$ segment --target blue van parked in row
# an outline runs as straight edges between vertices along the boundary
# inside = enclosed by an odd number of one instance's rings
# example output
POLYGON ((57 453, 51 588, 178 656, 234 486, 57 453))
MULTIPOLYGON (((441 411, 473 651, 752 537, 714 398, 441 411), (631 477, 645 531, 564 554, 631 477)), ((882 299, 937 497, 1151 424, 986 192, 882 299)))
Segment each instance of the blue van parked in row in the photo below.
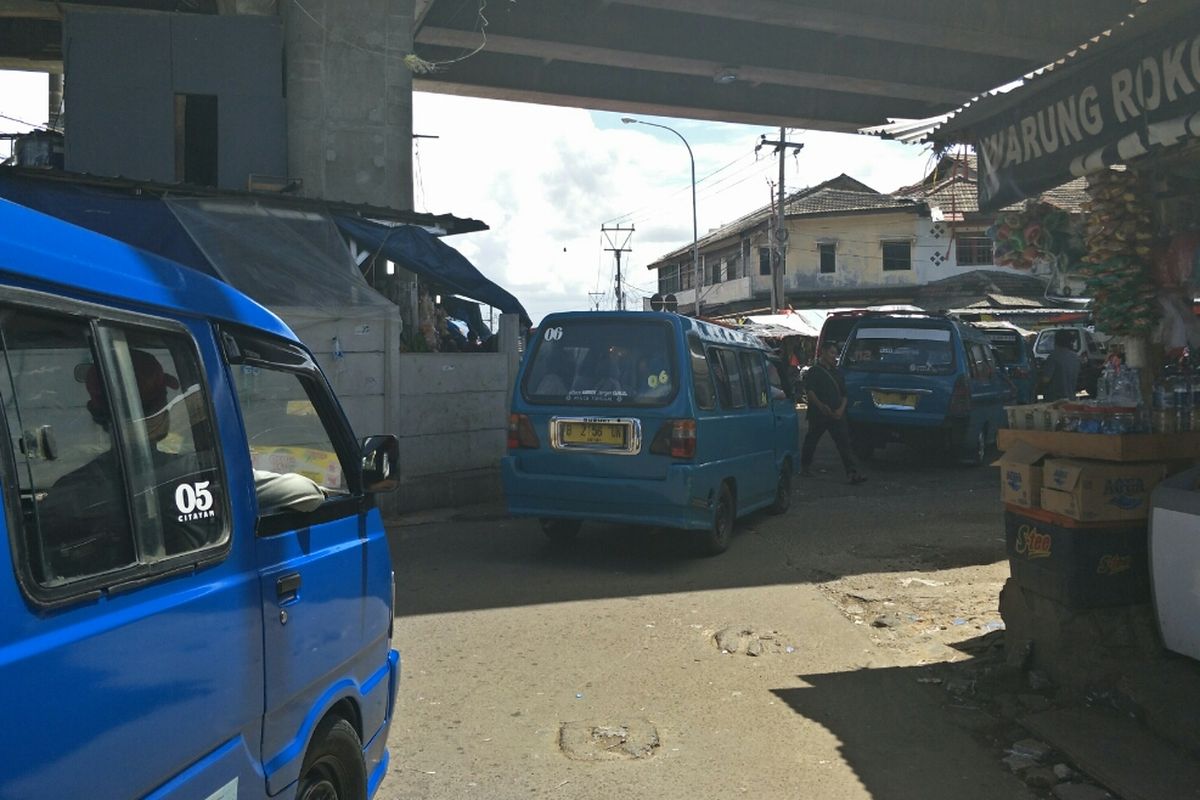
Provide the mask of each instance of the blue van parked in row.
POLYGON ((984 332, 968 324, 946 316, 906 312, 902 314, 869 314, 858 319, 839 360, 847 386, 847 416, 853 444, 860 457, 869 457, 876 449, 895 439, 914 444, 935 444, 951 455, 981 465, 1005 420, 1004 405, 1014 398, 1013 386, 1005 375, 984 332))
POLYGON ((399 655, 391 649, 393 578, 384 527, 371 493, 395 487, 396 437, 384 436, 358 442, 313 357, 277 317, 220 281, 0 199, 0 536, 0 686, 4 687, 5 736, 0 755, 0 799, 41 798, 366 799, 387 772, 386 742, 399 676, 399 655))
POLYGON ((507 453, 501 465, 508 510, 516 515, 540 518, 544 532, 553 540, 573 539, 584 519, 661 526, 702 532, 705 549, 714 555, 727 549, 736 519, 764 507, 781 514, 790 504, 792 477, 798 465, 799 429, 795 405, 768 348, 756 336, 679 315, 659 312, 575 312, 549 315, 540 325, 520 369, 512 400, 507 453))

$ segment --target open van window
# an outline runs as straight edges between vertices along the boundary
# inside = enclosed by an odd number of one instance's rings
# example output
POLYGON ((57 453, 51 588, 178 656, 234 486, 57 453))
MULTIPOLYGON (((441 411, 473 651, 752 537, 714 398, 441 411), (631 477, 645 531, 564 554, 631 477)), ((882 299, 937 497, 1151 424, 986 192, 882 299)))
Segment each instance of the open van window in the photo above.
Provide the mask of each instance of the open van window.
POLYGON ((850 370, 894 373, 951 374, 956 369, 950 329, 939 327, 913 327, 863 325, 856 329, 846 347, 843 357, 843 367, 850 370))
POLYGON ((522 396, 533 404, 550 404, 649 407, 665 406, 675 397, 679 382, 671 328, 662 322, 648 321, 562 319, 542 325, 521 386, 522 396))

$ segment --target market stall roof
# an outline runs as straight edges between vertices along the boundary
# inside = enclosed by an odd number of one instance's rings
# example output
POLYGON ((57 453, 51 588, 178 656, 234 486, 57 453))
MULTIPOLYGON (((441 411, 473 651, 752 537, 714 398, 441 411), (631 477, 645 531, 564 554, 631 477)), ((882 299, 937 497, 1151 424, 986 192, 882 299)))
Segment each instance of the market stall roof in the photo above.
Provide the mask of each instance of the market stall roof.
POLYGON ((1119 24, 1070 51, 1054 63, 1027 75, 1012 89, 984 94, 939 121, 895 127, 911 136, 916 131, 942 148, 956 142, 973 143, 980 160, 979 206, 991 211, 1064 182, 1200 135, 1200 6, 1193 0, 1148 0, 1119 24))
MULTIPOLYGON (((29 167, 0 166, 0 180, 4 187, 4 196, 23 204, 40 203, 53 206, 47 213, 62 216, 55 211, 79 215, 83 219, 109 213, 102 210, 86 208, 90 201, 131 210, 136 208, 140 214, 153 214, 151 201, 166 197, 214 197, 257 200, 299 209, 365 217, 403 224, 418 225, 449 235, 489 230, 489 226, 479 220, 446 214, 433 214, 371 205, 310 198, 282 192, 241 191, 186 184, 175 184, 29 167)), ((85 222, 71 219, 84 227, 92 228, 85 222)))
POLYGON ((456 250, 421 228, 410 225, 389 226, 378 222, 342 215, 335 215, 334 219, 341 231, 367 250, 382 255, 405 269, 420 275, 457 294, 492 306, 506 313, 518 313, 522 327, 532 327, 531 320, 520 302, 511 294, 487 278, 456 250))
POLYGON ((817 315, 792 312, 792 313, 761 315, 754 315, 746 317, 748 321, 758 326, 774 328, 787 332, 776 334, 759 334, 779 337, 796 335, 816 338, 819 334, 824 318, 822 316, 819 322, 813 318, 817 315))
MULTIPOLYGON (((338 234, 318 248, 296 236, 286 217, 332 217, 340 230, 375 252, 386 242, 384 256, 469 298, 521 315, 524 325, 529 325, 528 315, 512 295, 483 276, 463 256, 425 229, 468 231, 487 229, 481 221, 306 199, 268 193, 216 191, 75 174, 16 168, 0 168, 1 197, 183 264, 211 276, 234 282, 230 273, 241 261, 243 277, 265 262, 273 250, 278 260, 297 268, 306 260, 311 268, 304 283, 309 289, 331 280, 341 283, 320 294, 331 299, 341 290, 387 303, 381 296, 372 293, 358 274, 340 274, 345 247, 338 234), (247 256, 245 231, 216 238, 200 235, 200 228, 214 233, 216 219, 257 224, 263 233, 258 256, 247 256), (249 206, 261 207, 253 219, 230 212, 249 206), (297 244, 306 257, 284 256, 285 245, 297 244), (361 213, 376 214, 391 225, 360 218, 361 213), (315 274, 322 264, 329 270, 327 277, 315 274), (196 214, 179 213, 194 205, 196 214), (239 257, 220 257, 234 251, 239 257)), ((290 295, 276 286, 278 280, 264 274, 256 283, 263 290, 251 295, 267 303, 290 295)))

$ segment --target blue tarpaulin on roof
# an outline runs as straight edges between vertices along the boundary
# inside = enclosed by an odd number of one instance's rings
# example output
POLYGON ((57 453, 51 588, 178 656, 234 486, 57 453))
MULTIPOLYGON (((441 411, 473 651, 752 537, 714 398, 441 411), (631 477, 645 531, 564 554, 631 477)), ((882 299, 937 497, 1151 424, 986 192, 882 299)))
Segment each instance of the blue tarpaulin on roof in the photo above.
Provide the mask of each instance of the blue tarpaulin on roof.
POLYGON ((515 313, 519 315, 521 326, 527 328, 531 326, 531 320, 520 302, 511 294, 487 278, 459 252, 422 228, 409 225, 392 227, 362 219, 335 214, 334 219, 340 230, 368 251, 379 254, 409 271, 422 276, 454 293, 490 305, 506 313, 515 313))
POLYGON ((220 277, 162 200, 156 195, 36 179, 0 172, 0 197, 193 268, 213 277, 220 277))
MULTIPOLYGON (((156 194, 128 189, 102 187, 38 178, 0 170, 0 197, 188 266, 213 277, 222 278, 166 203, 156 194)), ((377 252, 406 269, 423 276, 452 292, 492 306, 504 312, 519 314, 523 327, 531 326, 529 317, 517 299, 484 276, 461 254, 421 228, 413 226, 392 227, 349 216, 333 215, 339 229, 367 249, 377 252)))

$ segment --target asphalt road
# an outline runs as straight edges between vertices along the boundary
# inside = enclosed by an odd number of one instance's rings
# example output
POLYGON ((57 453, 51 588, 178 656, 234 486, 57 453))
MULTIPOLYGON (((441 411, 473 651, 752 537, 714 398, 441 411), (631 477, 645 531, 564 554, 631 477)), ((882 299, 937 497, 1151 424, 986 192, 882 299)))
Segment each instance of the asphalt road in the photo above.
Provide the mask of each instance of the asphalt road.
POLYGON ((1000 763, 1001 752, 972 726, 970 706, 925 677, 934 664, 971 659, 971 646, 998 626, 997 595, 1007 572, 995 469, 946 465, 894 445, 865 468, 870 481, 854 488, 844 483, 830 442, 819 450, 817 478, 797 481, 789 514, 744 518, 728 553, 699 559, 686 534, 591 524, 571 549, 551 548, 534 521, 505 518, 501 507, 479 506, 403 519, 391 528, 398 596, 396 643, 402 654, 402 681, 389 744, 393 762, 378 797, 441 800, 464 798, 660 798, 664 800, 729 797, 912 800, 1011 800, 1036 796, 1000 763))

